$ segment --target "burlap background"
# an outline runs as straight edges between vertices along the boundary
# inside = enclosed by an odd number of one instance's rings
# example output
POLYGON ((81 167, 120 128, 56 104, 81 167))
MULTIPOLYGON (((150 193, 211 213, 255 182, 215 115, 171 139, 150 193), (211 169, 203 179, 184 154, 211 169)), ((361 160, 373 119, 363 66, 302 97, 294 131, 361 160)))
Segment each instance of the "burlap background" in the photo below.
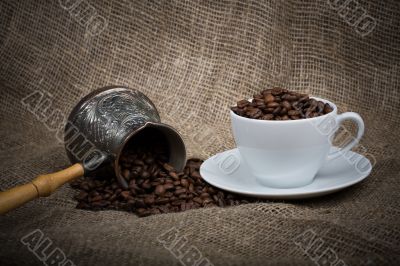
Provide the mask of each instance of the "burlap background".
POLYGON ((165 122, 175 127, 183 134, 191 156, 205 157, 234 146, 231 135, 227 108, 240 98, 247 97, 262 87, 283 86, 331 99, 343 110, 358 111, 365 120, 367 130, 362 143, 377 160, 372 173, 366 181, 342 192, 313 200, 284 202, 275 201, 221 209, 215 208, 190 211, 178 214, 159 215, 140 219, 129 213, 110 211, 93 213, 74 209, 73 190, 66 186, 50 197, 33 202, 0 218, 0 264, 42 264, 21 242, 20 238, 35 229, 40 229, 77 265, 179 265, 178 261, 157 240, 157 236, 175 226, 181 226, 180 232, 215 265, 311 265, 315 263, 293 242, 296 236, 310 228, 326 243, 320 252, 329 247, 348 265, 373 265, 396 264, 400 262, 399 156, 400 80, 399 70, 400 52, 400 5, 398 1, 357 1, 378 23, 372 34, 362 37, 325 1, 130 1, 102 1, 86 0, 108 23, 106 30, 97 36, 91 36, 58 1, 9 1, 0 2, 0 113, 1 117, 0 188, 4 189, 28 181, 36 175, 61 169, 69 164, 62 145, 45 126, 21 104, 21 99, 36 89, 53 95, 53 108, 68 114, 74 104, 84 95, 96 88, 113 84, 123 84, 143 91, 156 103, 165 122))

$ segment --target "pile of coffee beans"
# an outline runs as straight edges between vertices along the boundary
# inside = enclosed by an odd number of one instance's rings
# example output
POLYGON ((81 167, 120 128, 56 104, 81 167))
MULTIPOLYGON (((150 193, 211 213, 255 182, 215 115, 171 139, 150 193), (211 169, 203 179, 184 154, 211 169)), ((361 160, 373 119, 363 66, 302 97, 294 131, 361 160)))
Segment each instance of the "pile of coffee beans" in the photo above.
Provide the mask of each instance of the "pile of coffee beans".
POLYGON ((199 173, 199 169, 202 161, 198 159, 190 159, 182 172, 178 172, 170 165, 164 162, 153 152, 141 152, 129 150, 122 154, 120 161, 122 175, 129 184, 127 189, 113 178, 100 178, 83 177, 70 184, 74 188, 80 190, 80 193, 74 198, 78 201, 77 208, 91 210, 105 210, 110 209, 127 211, 136 213, 139 216, 148 216, 154 214, 177 212, 198 208, 218 206, 223 207, 247 203, 253 200, 230 194, 213 187, 204 181, 199 173))
POLYGON ((237 102, 237 106, 231 108, 232 111, 238 115, 249 118, 263 120, 294 120, 317 117, 330 113, 333 109, 329 104, 309 97, 309 95, 295 92, 280 88, 273 88, 264 90, 257 94, 253 95, 253 98, 251 102, 245 99, 237 102))

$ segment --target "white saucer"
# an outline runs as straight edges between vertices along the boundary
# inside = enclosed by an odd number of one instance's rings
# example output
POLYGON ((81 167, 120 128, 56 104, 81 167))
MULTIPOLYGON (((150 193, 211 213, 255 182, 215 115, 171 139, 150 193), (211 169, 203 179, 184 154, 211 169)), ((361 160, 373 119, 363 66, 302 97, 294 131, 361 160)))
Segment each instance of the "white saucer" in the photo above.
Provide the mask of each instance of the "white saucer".
POLYGON ((209 158, 201 166, 200 173, 204 180, 214 186, 224 190, 252 197, 276 199, 298 199, 315 197, 329 194, 353 185, 362 181, 369 175, 372 169, 370 161, 365 157, 359 154, 352 152, 346 153, 346 158, 342 156, 326 163, 320 170, 312 183, 302 187, 286 189, 272 188, 260 185, 251 174, 246 164, 240 158, 238 148, 220 153, 209 158), (232 167, 221 168, 221 164, 232 167), (236 159, 236 165, 232 162, 236 159))

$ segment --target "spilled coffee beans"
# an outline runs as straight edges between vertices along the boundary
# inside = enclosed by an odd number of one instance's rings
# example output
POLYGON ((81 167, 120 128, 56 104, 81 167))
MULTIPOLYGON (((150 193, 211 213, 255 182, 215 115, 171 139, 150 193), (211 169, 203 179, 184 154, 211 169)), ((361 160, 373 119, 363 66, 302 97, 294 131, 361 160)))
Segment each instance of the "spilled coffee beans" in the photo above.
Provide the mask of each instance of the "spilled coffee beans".
POLYGON ((139 216, 146 216, 154 214, 176 212, 205 207, 219 206, 220 207, 229 206, 247 203, 253 200, 227 193, 211 186, 203 180, 199 172, 202 161, 198 159, 192 159, 188 160, 184 169, 182 172, 178 172, 170 165, 160 160, 155 153, 126 151, 120 159, 122 174, 130 186, 126 189, 114 179, 95 179, 88 177, 82 177, 71 184, 72 187, 79 190, 81 192, 74 198, 78 201, 77 208, 81 209, 96 210, 105 210, 110 209, 127 211, 136 213, 139 216))
POLYGON ((331 112, 333 109, 329 104, 309 97, 309 95, 295 92, 280 88, 273 88, 264 90, 257 94, 253 95, 252 101, 244 100, 238 101, 236 106, 231 108, 232 111, 238 115, 249 118, 263 120, 294 120, 310 118, 321 116, 331 112))

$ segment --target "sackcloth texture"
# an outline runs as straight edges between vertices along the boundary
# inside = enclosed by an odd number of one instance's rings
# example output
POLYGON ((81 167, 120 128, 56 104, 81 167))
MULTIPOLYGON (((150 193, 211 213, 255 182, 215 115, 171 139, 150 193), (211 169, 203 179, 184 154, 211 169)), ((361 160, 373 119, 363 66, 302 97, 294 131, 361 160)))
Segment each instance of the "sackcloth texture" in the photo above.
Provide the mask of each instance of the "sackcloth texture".
POLYGON ((140 218, 130 213, 114 211, 93 212, 75 209, 74 190, 66 185, 49 197, 36 200, 0 218, 0 265, 43 265, 19 239, 38 228, 76 265, 178 265, 182 264, 157 239, 161 234, 174 227, 195 247, 214 265, 314 265, 312 257, 296 243, 296 237, 310 230, 325 243, 318 253, 330 248, 346 265, 400 265, 400 163, 399 159, 400 77, 399 73, 400 51, 400 3, 396 1, 353 1, 349 9, 356 4, 376 21, 376 27, 365 36, 334 7, 342 1, 281 0, 277 1, 107 1, 84 0, 80 5, 88 6, 106 21, 106 27, 100 32, 91 32, 84 19, 66 7, 74 1, 6 0, 0 3, 0 113, 1 119, 0 144, 0 190, 30 181, 39 174, 48 173, 65 168, 70 164, 63 146, 39 115, 32 112, 23 104, 24 97, 38 90, 52 97, 51 110, 61 110, 66 116, 83 96, 97 88, 109 85, 124 85, 142 91, 156 104, 163 122, 175 127, 183 136, 190 157, 205 158, 235 146, 230 127, 229 109, 237 100, 249 97, 261 89, 279 86, 325 98, 335 102, 341 111, 355 111, 363 117, 367 128, 361 144, 375 160, 373 171, 365 181, 343 191, 319 198, 289 201, 273 200, 225 208, 207 208, 140 218))

